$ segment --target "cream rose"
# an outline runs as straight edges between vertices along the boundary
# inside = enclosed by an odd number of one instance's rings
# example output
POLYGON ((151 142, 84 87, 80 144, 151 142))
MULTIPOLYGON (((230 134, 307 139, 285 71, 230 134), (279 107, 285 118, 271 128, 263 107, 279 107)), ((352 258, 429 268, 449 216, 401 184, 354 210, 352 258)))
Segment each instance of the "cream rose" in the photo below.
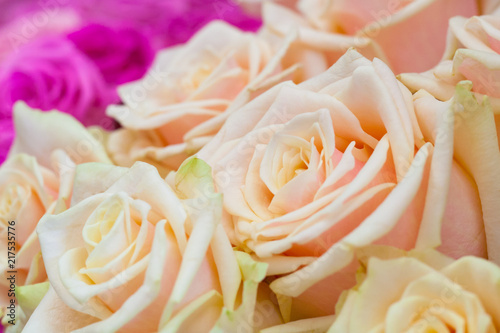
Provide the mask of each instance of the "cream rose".
MULTIPOLYGON (((293 318, 333 313, 332 302, 342 290, 353 285, 353 249, 373 243, 387 244, 406 249, 440 246, 441 250, 455 257, 467 254, 486 256, 483 215, 476 185, 464 167, 471 160, 462 154, 454 159, 453 146, 453 128, 454 110, 468 95, 464 90, 452 100, 427 110, 436 114, 435 119, 447 118, 435 123, 433 135, 423 136, 416 116, 411 93, 396 79, 388 67, 380 60, 369 61, 352 49, 325 73, 301 84, 283 83, 263 94, 234 113, 214 139, 196 155, 213 166, 217 190, 223 194, 225 216, 224 225, 232 243, 255 253, 257 259, 269 263, 268 275, 294 273, 279 278, 270 285, 277 294, 294 297, 293 306, 282 304, 293 318)), ((476 146, 460 141, 469 151, 476 146)))
POLYGON ((221 214, 220 195, 214 193, 210 168, 200 160, 190 159, 182 166, 176 176, 174 189, 168 186, 153 166, 140 162, 133 165, 130 169, 94 163, 80 165, 77 169, 70 208, 59 214, 44 216, 37 229, 48 277, 52 287, 30 318, 23 332, 207 332, 214 328, 229 332, 236 332, 242 324, 256 329, 281 322, 270 299, 257 299, 259 283, 265 277, 266 265, 253 262, 249 255, 239 252, 234 253, 219 223, 221 214), (268 308, 267 321, 251 322, 254 311, 263 301, 268 308))
POLYGON ((470 332, 487 333, 500 331, 500 288, 500 268, 492 263, 478 257, 465 257, 454 261, 435 252, 429 253, 414 253, 406 257, 384 260, 373 258, 369 260, 365 278, 355 289, 348 291, 343 300, 338 304, 339 312, 333 325, 327 333, 343 333, 368 332, 374 330, 382 332, 470 332))
POLYGON ((139 160, 154 164, 162 171, 178 168, 182 161, 202 147, 218 130, 230 112, 295 71, 296 66, 286 69, 282 67, 280 61, 284 51, 276 50, 258 35, 243 32, 225 23, 216 21, 208 25, 195 35, 187 44, 161 51, 158 55, 149 73, 141 80, 120 86, 119 93, 125 105, 121 106, 113 106, 108 109, 108 114, 117 119, 124 128, 112 134, 109 141, 109 148, 113 158, 119 165, 130 166, 134 161, 139 160))
POLYGON ((338 313, 334 316, 327 316, 296 321, 262 330, 261 333, 304 333, 309 332, 346 333, 377 332, 395 333, 406 332, 467 332, 488 333, 498 332, 500 325, 500 301, 498 297, 500 290, 500 269, 497 265, 481 258, 468 256, 455 260, 433 250, 407 252, 388 247, 370 246, 359 250, 357 254, 361 265, 357 273, 358 282, 356 286, 344 292, 336 306, 338 313))
MULTIPOLYGON (((10 275, 5 271, 16 271, 16 286, 22 286, 45 281, 46 276, 35 229, 41 217, 45 214, 64 210, 70 199, 70 193, 75 163, 92 161, 109 162, 104 149, 85 128, 70 116, 54 112, 43 112, 32 110, 21 102, 15 106, 14 117, 17 135, 8 159, 0 168, 0 241, 1 255, 0 270, 3 276, 10 275)), ((8 291, 10 287, 10 282, 3 278, 0 282, 0 306, 4 307, 9 304, 8 291)))
POLYGON ((59 185, 58 177, 50 170, 39 165, 34 157, 23 154, 13 156, 0 167, 0 235, 1 257, 0 267, 2 274, 0 303, 2 307, 8 306, 10 300, 9 295, 10 283, 6 279, 9 275, 6 271, 17 271, 15 284, 19 286, 41 282, 45 280, 46 276, 38 242, 35 231, 36 225, 45 212, 53 209, 55 201, 58 195, 59 185))
POLYGON ((385 0, 381 1, 359 0, 350 1, 302 0, 298 2, 295 10, 270 2, 263 3, 263 17, 265 29, 279 36, 284 36, 292 30, 296 30, 298 37, 289 57, 300 57, 305 56, 316 59, 318 74, 329 67, 350 47, 356 47, 362 54, 371 59, 375 56, 383 60, 396 72, 427 70, 438 63, 444 50, 448 20, 455 15, 473 16, 478 13, 476 1, 466 0, 462 1, 444 0, 385 0))

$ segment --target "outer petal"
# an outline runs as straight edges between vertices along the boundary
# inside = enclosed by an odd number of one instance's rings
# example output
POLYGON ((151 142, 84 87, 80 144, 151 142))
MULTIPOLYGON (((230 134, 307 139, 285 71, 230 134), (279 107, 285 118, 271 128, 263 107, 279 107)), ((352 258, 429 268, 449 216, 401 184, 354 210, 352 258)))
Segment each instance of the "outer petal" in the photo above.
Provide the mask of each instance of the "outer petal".
POLYGON ((483 100, 483 104, 479 104, 470 90, 470 86, 465 83, 457 86, 457 97, 454 109, 457 120, 454 148, 456 158, 472 176, 476 182, 481 200, 489 258, 495 262, 500 263, 500 230, 498 226, 500 222, 500 209, 497 203, 500 202, 500 166, 500 151, 493 113, 487 100, 483 100))
POLYGON ((126 168, 119 167, 102 163, 86 163, 77 166, 76 168, 73 185, 73 190, 71 200, 71 206, 75 205, 81 201, 95 194, 102 193, 113 184, 128 171, 126 168))
MULTIPOLYGON (((454 107, 457 97, 447 102, 440 102, 425 92, 421 91, 415 95, 415 103, 418 119, 426 141, 433 142, 436 146, 432 163, 424 214, 417 243, 417 247, 423 248, 441 245, 440 250, 449 255, 456 258, 469 254, 481 256, 486 256, 486 242, 484 234, 484 225, 480 200, 475 182, 457 161, 451 159, 449 155, 453 153, 453 131, 456 124, 454 107), (445 187, 449 189, 447 196, 443 195, 445 187), (450 178, 446 180, 448 173, 450 178)), ((456 121, 463 121, 460 117, 456 121)))
POLYGON ((61 300, 53 289, 51 287, 37 308, 24 328, 23 332, 30 333, 51 333, 55 332, 68 333, 74 330, 88 325, 98 320, 97 318, 76 311, 70 308, 61 300), (50 317, 50 321, 46 319, 50 317))
POLYGON ((236 332, 246 329, 254 330, 260 328, 267 327, 281 321, 277 310, 273 304, 268 300, 259 302, 257 298, 259 285, 266 275, 267 264, 254 261, 251 256, 243 252, 236 252, 235 254, 243 274, 242 304, 235 310, 224 309, 217 323, 211 331, 211 333, 236 332), (265 320, 255 321, 256 311, 261 311, 265 309, 267 313, 257 313, 261 316, 265 316, 265 320), (267 301, 267 304, 262 303, 267 301))
POLYGON ((42 112, 31 109, 23 102, 18 102, 15 106, 14 115, 15 127, 18 134, 11 149, 10 154, 20 153, 21 152, 35 156, 40 164, 46 167, 52 167, 50 157, 55 150, 60 149, 66 152, 76 164, 95 161, 106 163, 111 163, 103 146, 77 121, 71 116, 63 113, 53 112, 42 112))
POLYGON ((212 180, 210 167, 200 159, 192 158, 185 162, 181 167, 176 176, 176 189, 182 196, 191 199, 187 203, 189 215, 192 225, 192 230, 183 255, 183 258, 172 293, 164 310, 161 318, 160 327, 164 326, 170 318, 176 306, 180 304, 189 290, 202 263, 206 256, 207 251, 221 217, 222 211, 221 198, 220 194, 215 194, 212 180))
POLYGON ((397 73, 427 70, 439 62, 444 49, 449 18, 455 16, 471 16, 477 14, 477 6, 475 1, 462 1, 458 3, 452 0, 418 0, 412 2, 387 19, 387 11, 377 11, 379 20, 368 25, 358 34, 362 36, 367 35, 373 38, 383 49, 391 67, 397 73), (413 53, 425 50, 424 54, 420 53, 419 61, 414 61, 413 53), (426 27, 419 29, 413 29, 417 26, 426 27))

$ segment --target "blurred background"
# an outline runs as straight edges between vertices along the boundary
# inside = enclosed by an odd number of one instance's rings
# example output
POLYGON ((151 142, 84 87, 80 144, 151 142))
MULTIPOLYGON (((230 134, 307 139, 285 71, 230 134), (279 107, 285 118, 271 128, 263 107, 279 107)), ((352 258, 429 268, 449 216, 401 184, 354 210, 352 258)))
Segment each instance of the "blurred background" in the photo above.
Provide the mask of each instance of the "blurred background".
POLYGON ((121 103, 115 89, 118 85, 139 79, 145 74, 157 51, 185 42, 197 31, 213 19, 223 20, 246 31, 256 31, 261 25, 261 21, 257 16, 260 7, 249 2, 244 6, 234 0, 40 0, 0 0, 0 164, 5 158, 14 136, 12 125, 12 105, 18 100, 24 100, 29 106, 45 110, 57 109, 72 114, 85 125, 98 125, 107 129, 115 129, 116 123, 104 115, 107 105, 121 103))

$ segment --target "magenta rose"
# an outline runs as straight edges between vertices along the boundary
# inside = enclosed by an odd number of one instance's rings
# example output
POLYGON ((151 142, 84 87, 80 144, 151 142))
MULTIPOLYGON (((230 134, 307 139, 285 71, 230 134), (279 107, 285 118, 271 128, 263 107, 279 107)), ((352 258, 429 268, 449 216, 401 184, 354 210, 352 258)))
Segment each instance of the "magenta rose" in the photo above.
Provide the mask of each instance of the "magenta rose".
POLYGON ((206 24, 213 20, 223 20, 245 31, 256 31, 261 25, 261 20, 249 15, 233 0, 188 0, 187 8, 169 22, 168 29, 168 34, 167 45, 173 45, 187 41, 194 33, 206 24))
POLYGON ((29 106, 45 110, 55 109, 71 114, 86 125, 98 124, 105 127, 109 127, 103 122, 105 107, 110 103, 117 101, 116 93, 104 80, 97 66, 74 46, 72 42, 64 37, 59 38, 51 37, 37 40, 24 46, 5 60, 0 66, 0 119, 10 119, 13 105, 16 100, 24 100, 29 106))
POLYGON ((160 48, 185 42, 197 31, 206 24, 215 19, 224 20, 244 30, 254 31, 260 27, 261 20, 249 15, 233 0, 168 0, 164 1, 150 0, 137 1, 133 0, 89 0, 85 1, 73 0, 68 4, 77 9, 85 20, 118 26, 131 26, 142 31, 153 39, 156 47, 160 48))
POLYGON ((110 84, 115 85, 139 79, 143 76, 154 58, 154 51, 149 40, 145 35, 133 28, 112 28, 98 24, 91 24, 69 34, 68 37, 76 46, 81 51, 95 63, 101 72, 105 80, 110 84))

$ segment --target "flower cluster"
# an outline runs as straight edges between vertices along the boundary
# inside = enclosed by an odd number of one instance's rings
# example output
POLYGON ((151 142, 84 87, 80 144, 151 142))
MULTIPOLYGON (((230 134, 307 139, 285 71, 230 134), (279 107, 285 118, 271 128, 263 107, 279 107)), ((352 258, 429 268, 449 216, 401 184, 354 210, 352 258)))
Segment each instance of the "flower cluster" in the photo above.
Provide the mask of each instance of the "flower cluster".
POLYGON ((403 0, 342 0, 252 1, 147 1, 103 0, 68 3, 58 8, 60 20, 36 31, 37 37, 15 50, 6 50, 0 66, 0 143, 14 140, 0 169, 0 269, 7 278, 0 280, 0 305, 6 332, 164 332, 361 333, 372 332, 500 332, 500 5, 499 1, 403 0), (64 23, 64 14, 79 18, 83 24, 71 19, 64 23))

